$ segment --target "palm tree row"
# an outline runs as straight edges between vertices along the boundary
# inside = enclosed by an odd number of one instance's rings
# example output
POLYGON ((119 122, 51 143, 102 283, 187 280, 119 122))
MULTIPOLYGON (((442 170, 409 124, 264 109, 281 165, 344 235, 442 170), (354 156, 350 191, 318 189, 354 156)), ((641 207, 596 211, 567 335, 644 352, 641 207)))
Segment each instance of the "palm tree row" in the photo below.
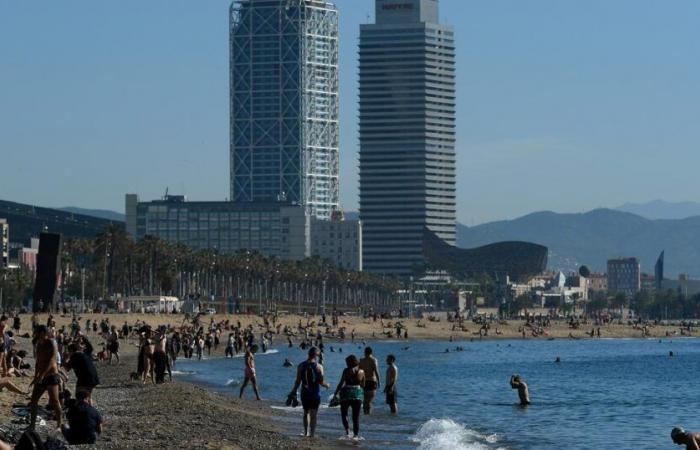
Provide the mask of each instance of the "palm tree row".
POLYGON ((110 226, 93 240, 75 239, 67 241, 62 249, 63 295, 69 298, 81 298, 83 288, 87 299, 107 299, 123 296, 150 295, 172 295, 182 299, 189 298, 216 300, 234 298, 238 304, 251 309, 285 308, 291 311, 308 311, 335 307, 348 310, 372 307, 381 310, 394 308, 397 290, 401 288, 398 281, 362 272, 344 270, 318 258, 311 258, 301 261, 287 261, 265 257, 259 253, 246 251, 233 254, 222 254, 212 250, 195 250, 180 244, 174 244, 149 236, 135 243, 122 227, 110 226))

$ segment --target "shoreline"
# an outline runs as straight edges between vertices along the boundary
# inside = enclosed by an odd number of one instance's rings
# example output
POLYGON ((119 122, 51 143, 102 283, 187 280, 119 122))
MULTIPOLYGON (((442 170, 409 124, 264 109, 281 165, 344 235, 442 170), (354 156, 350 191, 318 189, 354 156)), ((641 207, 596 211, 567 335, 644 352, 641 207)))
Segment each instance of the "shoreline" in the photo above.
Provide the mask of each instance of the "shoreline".
MULTIPOLYGON (((244 450, 291 449, 348 449, 350 444, 321 438, 310 440, 294 437, 294 432, 288 421, 283 420, 284 413, 273 408, 273 402, 263 401, 239 400, 234 392, 227 393, 177 374, 171 382, 156 386, 129 379, 136 366, 136 347, 133 340, 121 340, 121 364, 95 363, 102 383, 94 391, 95 404, 105 421, 105 430, 94 449, 170 449, 174 448, 244 450)), ((415 319, 401 321, 409 333, 409 339, 388 337, 380 332, 388 329, 379 322, 358 318, 341 318, 340 327, 357 329, 354 345, 361 345, 365 339, 375 342, 449 341, 451 335, 455 344, 465 342, 595 340, 582 331, 593 327, 585 324, 579 330, 570 330, 567 324, 553 322, 546 336, 521 338, 522 321, 500 324, 501 335, 474 336, 478 324, 464 322, 472 331, 453 331, 451 322, 427 322, 421 328, 415 319)), ((668 332, 678 332, 678 327, 649 327, 650 336, 642 337, 642 331, 626 325, 603 325, 601 340, 650 340, 697 339, 698 336, 665 335, 668 332)), ((28 402, 24 396, 4 392, 0 397, 0 438, 15 442, 27 425, 12 422, 19 418, 11 412, 13 405, 28 402)), ((180 315, 82 315, 83 320, 108 318, 117 327, 126 320, 132 325, 137 319, 156 325, 165 324, 179 325, 184 317, 180 315)), ((203 322, 226 320, 259 326, 263 319, 252 316, 204 316, 203 322)), ((30 339, 22 337, 31 321, 25 314, 22 318, 23 329, 16 337, 16 348, 31 351, 30 339)), ((86 334, 98 352, 102 342, 99 335, 91 331, 86 334)), ((47 426, 37 428, 42 435, 57 435, 52 431, 53 420, 47 420, 47 426)), ((13 383, 26 390, 32 378, 12 378, 13 383)), ((287 325, 298 324, 299 316, 286 316, 279 320, 287 325)), ((70 316, 55 316, 59 327, 70 324, 70 316)), ((286 345, 284 334, 275 336, 276 346, 286 345)), ((212 353, 212 357, 224 356, 224 345, 212 353)), ((71 372, 67 386, 72 392, 75 380, 71 372)), ((323 339, 335 345, 339 338, 327 336, 323 339)), ((293 338, 296 347, 303 336, 297 336, 293 338)), ((349 332, 343 342, 351 344, 349 332)), ((45 323, 46 314, 38 319, 45 323)), ((30 356, 28 360, 33 366, 34 362, 30 356)), ((40 404, 45 405, 45 395, 40 404)))

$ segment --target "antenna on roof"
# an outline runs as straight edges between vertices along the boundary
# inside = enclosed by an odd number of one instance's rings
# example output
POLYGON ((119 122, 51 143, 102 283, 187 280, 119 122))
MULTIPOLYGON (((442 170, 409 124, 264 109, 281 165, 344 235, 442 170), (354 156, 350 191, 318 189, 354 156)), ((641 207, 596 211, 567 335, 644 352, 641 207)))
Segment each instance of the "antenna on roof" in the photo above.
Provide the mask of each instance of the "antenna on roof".
POLYGON ((169 189, 170 188, 166 187, 164 198, 165 199, 167 199, 169 191, 169 189))

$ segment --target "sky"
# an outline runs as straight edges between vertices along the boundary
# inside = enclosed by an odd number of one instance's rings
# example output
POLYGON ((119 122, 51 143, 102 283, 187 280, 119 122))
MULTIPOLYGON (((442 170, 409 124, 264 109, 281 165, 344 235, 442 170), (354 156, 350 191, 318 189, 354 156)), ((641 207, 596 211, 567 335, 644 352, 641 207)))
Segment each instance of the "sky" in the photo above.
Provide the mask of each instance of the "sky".
MULTIPOLYGON (((659 198, 670 201, 696 200, 700 160, 700 44, 700 3, 696 0, 441 0, 441 19, 455 27, 457 52, 458 128, 458 220, 467 225, 517 217, 535 211, 578 212, 659 198)), ((186 194, 190 200, 224 200, 229 190, 228 0, 123 0, 116 2, 85 0, 0 0, 0 199, 46 206, 75 206, 123 211, 124 193, 138 193, 144 201, 159 198, 166 192, 186 194)), ((336 0, 341 22, 341 202, 345 211, 358 209, 357 50, 359 25, 373 20, 373 0, 336 0)))

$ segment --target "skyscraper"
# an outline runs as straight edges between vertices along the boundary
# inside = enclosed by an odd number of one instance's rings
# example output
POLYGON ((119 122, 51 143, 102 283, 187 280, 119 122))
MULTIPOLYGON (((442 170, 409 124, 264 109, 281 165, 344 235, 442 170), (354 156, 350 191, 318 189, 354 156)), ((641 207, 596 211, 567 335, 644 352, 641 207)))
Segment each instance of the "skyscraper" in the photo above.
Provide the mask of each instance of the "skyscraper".
POLYGON ((327 220, 338 207, 339 138, 338 69, 338 15, 334 4, 321 0, 235 0, 230 9, 230 122, 231 162, 230 197, 233 202, 269 202, 284 200, 305 206, 309 214, 327 220))
POLYGON ((455 245, 456 197, 455 172, 455 55, 453 28, 439 23, 438 0, 376 0, 376 24, 361 25, 360 36, 360 213, 363 223, 364 269, 372 272, 406 276, 424 264, 423 247, 424 231, 429 230, 448 244, 455 245))

